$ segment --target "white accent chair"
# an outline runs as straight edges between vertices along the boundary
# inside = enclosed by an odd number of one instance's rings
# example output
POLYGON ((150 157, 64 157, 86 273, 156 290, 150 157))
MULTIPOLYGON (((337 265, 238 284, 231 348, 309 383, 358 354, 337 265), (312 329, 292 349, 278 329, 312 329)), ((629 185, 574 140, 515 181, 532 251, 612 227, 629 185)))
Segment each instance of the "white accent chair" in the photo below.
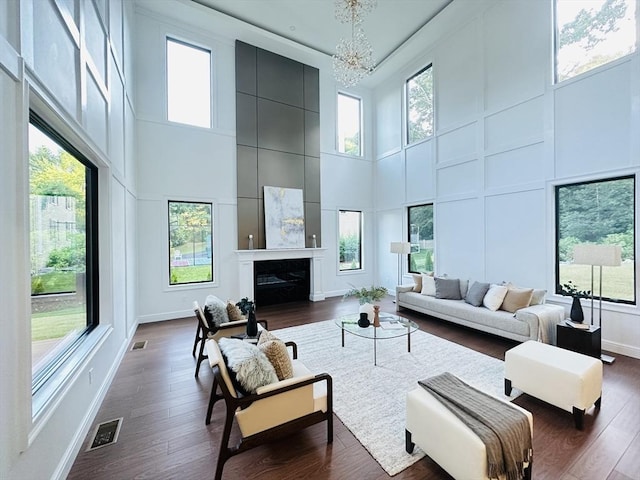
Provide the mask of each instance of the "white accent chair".
POLYGON ((236 391, 216 340, 206 340, 207 355, 214 374, 214 379, 205 424, 210 424, 212 411, 217 400, 224 400, 226 407, 226 413, 215 476, 215 480, 220 480, 225 462, 231 457, 259 445, 323 421, 327 421, 327 443, 333 443, 333 416, 332 377, 325 373, 315 375, 297 359, 297 348, 294 342, 285 342, 293 351, 293 378, 283 380, 258 388, 255 394, 243 396, 236 391), (235 419, 241 432, 241 439, 237 445, 229 446, 231 430, 235 419))
POLYGON ((532 396, 572 413, 576 428, 582 430, 584 423, 584 415, 586 410, 595 404, 596 411, 600 408, 602 397, 602 387, 603 367, 601 359, 592 357, 554 346, 534 341, 527 341, 505 352, 505 394, 510 395, 512 386, 532 396))

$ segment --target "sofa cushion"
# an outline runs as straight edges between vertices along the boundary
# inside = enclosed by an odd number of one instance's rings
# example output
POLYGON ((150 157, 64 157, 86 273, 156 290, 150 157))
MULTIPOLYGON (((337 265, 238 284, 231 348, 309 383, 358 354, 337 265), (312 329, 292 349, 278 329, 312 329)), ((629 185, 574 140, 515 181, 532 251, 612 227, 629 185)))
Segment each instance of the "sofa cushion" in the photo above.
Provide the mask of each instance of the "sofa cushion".
POLYGON ((530 303, 533 293, 533 288, 525 288, 509 287, 502 303, 500 309, 513 313, 522 308, 528 307, 530 303))
POLYGON ((426 274, 422 274, 422 285, 421 294, 431 296, 435 296, 436 292, 435 279, 431 276, 426 274))
POLYGON ((485 295, 482 302, 485 307, 493 311, 497 311, 500 307, 505 297, 508 290, 508 286, 504 285, 491 284, 490 288, 485 295))
POLYGON ((422 289, 422 274, 412 274, 413 280, 414 282, 413 291, 416 292, 420 293, 422 289))
POLYGON ((533 289, 532 299, 531 297, 530 305, 540 305, 545 303, 546 290, 544 289, 533 289))
POLYGON ((437 277, 434 279, 436 292, 435 297, 439 299, 445 299, 458 300, 462 299, 460 291, 460 280, 456 278, 445 278, 437 277))
POLYGON ((481 306, 484 298, 490 287, 490 283, 479 282, 475 281, 467 293, 465 297, 465 301, 470 304, 477 307, 481 306))
POLYGON ((218 343, 236 390, 244 394, 253 394, 258 387, 277 382, 278 378, 274 368, 266 356, 257 346, 242 340, 222 337, 218 343))
POLYGON ((265 354, 275 370, 278 380, 284 380, 293 377, 293 369, 292 362, 284 342, 267 330, 263 330, 260 335, 258 342, 258 348, 265 354))

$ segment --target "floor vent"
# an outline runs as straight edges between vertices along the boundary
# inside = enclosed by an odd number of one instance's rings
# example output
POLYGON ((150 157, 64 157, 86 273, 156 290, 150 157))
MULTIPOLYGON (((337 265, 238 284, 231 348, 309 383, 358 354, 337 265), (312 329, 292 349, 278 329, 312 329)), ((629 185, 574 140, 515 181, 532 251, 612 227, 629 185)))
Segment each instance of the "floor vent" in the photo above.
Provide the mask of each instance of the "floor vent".
POLYGON ((133 344, 131 348, 132 351, 146 348, 147 342, 148 341, 138 341, 133 344))
POLYGON ((93 440, 87 451, 93 450, 116 443, 119 433, 123 417, 105 422, 98 425, 94 433, 93 440))

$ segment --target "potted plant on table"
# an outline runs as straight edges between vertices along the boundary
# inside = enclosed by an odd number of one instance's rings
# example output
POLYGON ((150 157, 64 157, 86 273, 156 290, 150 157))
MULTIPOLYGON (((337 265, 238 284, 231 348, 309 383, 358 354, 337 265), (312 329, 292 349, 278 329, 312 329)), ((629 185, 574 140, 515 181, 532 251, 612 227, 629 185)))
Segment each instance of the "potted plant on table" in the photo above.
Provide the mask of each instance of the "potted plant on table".
POLYGON ((375 287, 376 286, 357 288, 354 285, 350 290, 344 294, 343 299, 354 296, 354 297, 358 298, 360 304, 359 313, 366 313, 369 320, 372 321, 374 317, 374 307, 373 303, 379 301, 386 296, 388 292, 386 288, 381 286, 375 287))
POLYGON ((559 293, 564 296, 570 296, 573 298, 570 313, 570 317, 573 322, 580 323, 584 322, 584 315, 580 301, 581 298, 590 298, 591 294, 591 290, 579 290, 570 279, 567 283, 559 285, 559 293))

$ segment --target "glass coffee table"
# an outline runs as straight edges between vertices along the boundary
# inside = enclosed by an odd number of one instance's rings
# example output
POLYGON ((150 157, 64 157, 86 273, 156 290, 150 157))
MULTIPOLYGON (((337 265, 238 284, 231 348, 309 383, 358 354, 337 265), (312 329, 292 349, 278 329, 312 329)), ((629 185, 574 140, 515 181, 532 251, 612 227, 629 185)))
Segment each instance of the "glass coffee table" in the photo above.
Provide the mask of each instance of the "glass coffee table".
POLYGON ((387 339, 407 336, 407 351, 411 352, 411 333, 418 331, 418 326, 415 322, 400 316, 393 314, 381 312, 379 315, 381 327, 375 327, 371 326, 363 328, 358 325, 359 314, 357 313, 342 316, 334 320, 336 325, 341 328, 342 344, 343 348, 345 344, 345 331, 353 335, 373 340, 374 365, 377 365, 377 341, 381 339, 387 339))

